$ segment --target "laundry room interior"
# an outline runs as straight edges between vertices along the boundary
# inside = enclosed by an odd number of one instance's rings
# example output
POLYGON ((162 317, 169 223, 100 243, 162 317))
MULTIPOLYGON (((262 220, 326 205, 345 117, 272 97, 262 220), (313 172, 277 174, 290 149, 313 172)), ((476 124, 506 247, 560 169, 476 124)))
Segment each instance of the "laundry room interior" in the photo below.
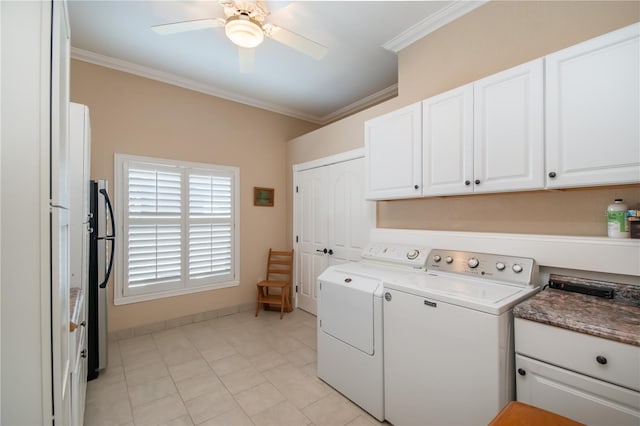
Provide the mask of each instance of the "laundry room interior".
POLYGON ((536 425, 639 425, 640 414, 640 1, 244 1, 44 1, 0 3, 1 78, 0 273, 0 424, 123 425, 536 425))

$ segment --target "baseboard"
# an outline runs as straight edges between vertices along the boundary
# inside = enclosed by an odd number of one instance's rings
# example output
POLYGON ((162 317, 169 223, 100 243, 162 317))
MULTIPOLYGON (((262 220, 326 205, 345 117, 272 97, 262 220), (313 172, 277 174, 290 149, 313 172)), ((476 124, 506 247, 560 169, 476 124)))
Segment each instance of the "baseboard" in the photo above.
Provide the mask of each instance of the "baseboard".
POLYGON ((109 333, 109 341, 115 341, 145 335, 172 328, 199 322, 209 320, 255 309, 255 302, 250 303, 222 308, 218 309, 180 317, 158 322, 146 324, 135 327, 118 330, 109 333))

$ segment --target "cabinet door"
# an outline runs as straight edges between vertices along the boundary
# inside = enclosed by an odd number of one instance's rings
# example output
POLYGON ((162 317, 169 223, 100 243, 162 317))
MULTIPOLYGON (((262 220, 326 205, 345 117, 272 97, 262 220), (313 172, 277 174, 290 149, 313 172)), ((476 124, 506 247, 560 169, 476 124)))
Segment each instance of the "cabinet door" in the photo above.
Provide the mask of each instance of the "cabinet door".
POLYGON ((78 327, 72 334, 77 344, 76 352, 74 360, 74 366, 72 371, 70 385, 71 385, 70 392, 71 402, 70 425, 82 425, 84 416, 85 403, 87 379, 87 373, 86 368, 87 364, 86 335, 86 327, 78 327))
POLYGON ((547 187, 570 187, 640 182, 640 77, 640 25, 639 23, 546 56, 546 141, 547 187))
POLYGON ((52 8, 51 31, 51 80, 50 102, 51 108, 50 161, 51 239, 51 310, 52 369, 53 383, 52 387, 55 419, 55 424, 68 424, 70 412, 70 388, 72 348, 69 328, 70 310, 69 299, 70 269, 69 250, 70 245, 69 188, 69 177, 68 173, 69 161, 69 82, 70 50, 70 31, 68 19, 67 5, 65 1, 55 1, 50 4, 52 8))
POLYGON ((640 393, 566 370, 516 354, 517 386, 517 400, 550 411, 589 425, 640 425, 640 393))
POLYGON ((70 194, 69 210, 70 218, 70 286, 82 288, 86 299, 88 295, 87 291, 88 271, 88 252, 89 234, 88 230, 89 190, 90 177, 89 173, 90 153, 89 141, 87 133, 88 118, 87 107, 76 103, 71 103, 69 121, 70 125, 69 134, 69 172, 70 194))
POLYGON ((492 192, 540 189, 544 188, 543 92, 543 59, 538 59, 474 82, 474 192, 492 192))
POLYGON ((473 193, 473 85, 469 84, 433 97, 423 101, 423 196, 473 193))
POLYGON ((422 181, 421 154, 422 139, 421 124, 422 119, 421 110, 421 103, 417 103, 365 122, 365 142, 367 165, 367 199, 389 199, 418 197, 422 195, 420 186, 422 181))

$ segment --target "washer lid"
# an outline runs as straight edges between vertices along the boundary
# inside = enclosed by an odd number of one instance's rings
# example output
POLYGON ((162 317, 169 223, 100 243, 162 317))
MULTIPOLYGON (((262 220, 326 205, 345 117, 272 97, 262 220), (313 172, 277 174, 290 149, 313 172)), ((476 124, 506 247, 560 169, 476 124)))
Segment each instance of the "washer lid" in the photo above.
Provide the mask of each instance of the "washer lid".
POLYGON ((423 297, 430 298, 496 315, 500 314, 508 310, 515 304, 536 292, 538 288, 525 288, 495 283, 474 279, 465 279, 448 276, 438 276, 427 273, 406 276, 405 279, 385 282, 386 287, 423 297))
POLYGON ((472 280, 455 279, 455 278, 430 275, 432 279, 426 280, 423 286, 425 289, 458 297, 475 300, 481 303, 495 304, 521 291, 521 287, 516 287, 472 280))

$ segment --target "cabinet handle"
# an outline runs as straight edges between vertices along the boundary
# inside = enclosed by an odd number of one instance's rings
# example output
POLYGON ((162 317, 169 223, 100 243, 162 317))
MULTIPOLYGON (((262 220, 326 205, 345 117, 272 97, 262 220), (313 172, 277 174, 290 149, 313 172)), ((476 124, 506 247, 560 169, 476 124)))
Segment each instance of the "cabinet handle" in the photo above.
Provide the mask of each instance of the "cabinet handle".
POLYGON ((469 186, 471 183, 471 181, 469 180, 467 180, 464 182, 466 186, 469 186))
POLYGON ((414 189, 418 190, 419 189, 419 185, 415 184, 417 185, 414 185, 414 189))
POLYGON ((526 375, 526 371, 524 369, 520 368, 519 367, 517 371, 519 375, 524 376, 526 375))
POLYGON ((316 252, 318 252, 326 254, 329 251, 325 248, 323 249, 317 249, 316 252))
POLYGON ((555 178, 557 176, 556 172, 552 172, 554 171, 550 172, 549 172, 548 176, 551 178, 555 178))
POLYGON ((479 179, 476 179, 475 182, 476 185, 479 185, 481 183, 479 179))
POLYGON ((84 327, 86 327, 86 321, 82 321, 79 325, 79 326, 84 327))
POLYGON ((333 255, 333 250, 331 249, 329 249, 328 252, 329 255, 333 255))
POLYGON ((83 358, 87 358, 87 350, 85 349, 84 348, 81 352, 80 356, 83 358))
POLYGON ((596 360, 599 364, 604 365, 608 363, 607 358, 601 355, 599 355, 596 358, 596 360))

